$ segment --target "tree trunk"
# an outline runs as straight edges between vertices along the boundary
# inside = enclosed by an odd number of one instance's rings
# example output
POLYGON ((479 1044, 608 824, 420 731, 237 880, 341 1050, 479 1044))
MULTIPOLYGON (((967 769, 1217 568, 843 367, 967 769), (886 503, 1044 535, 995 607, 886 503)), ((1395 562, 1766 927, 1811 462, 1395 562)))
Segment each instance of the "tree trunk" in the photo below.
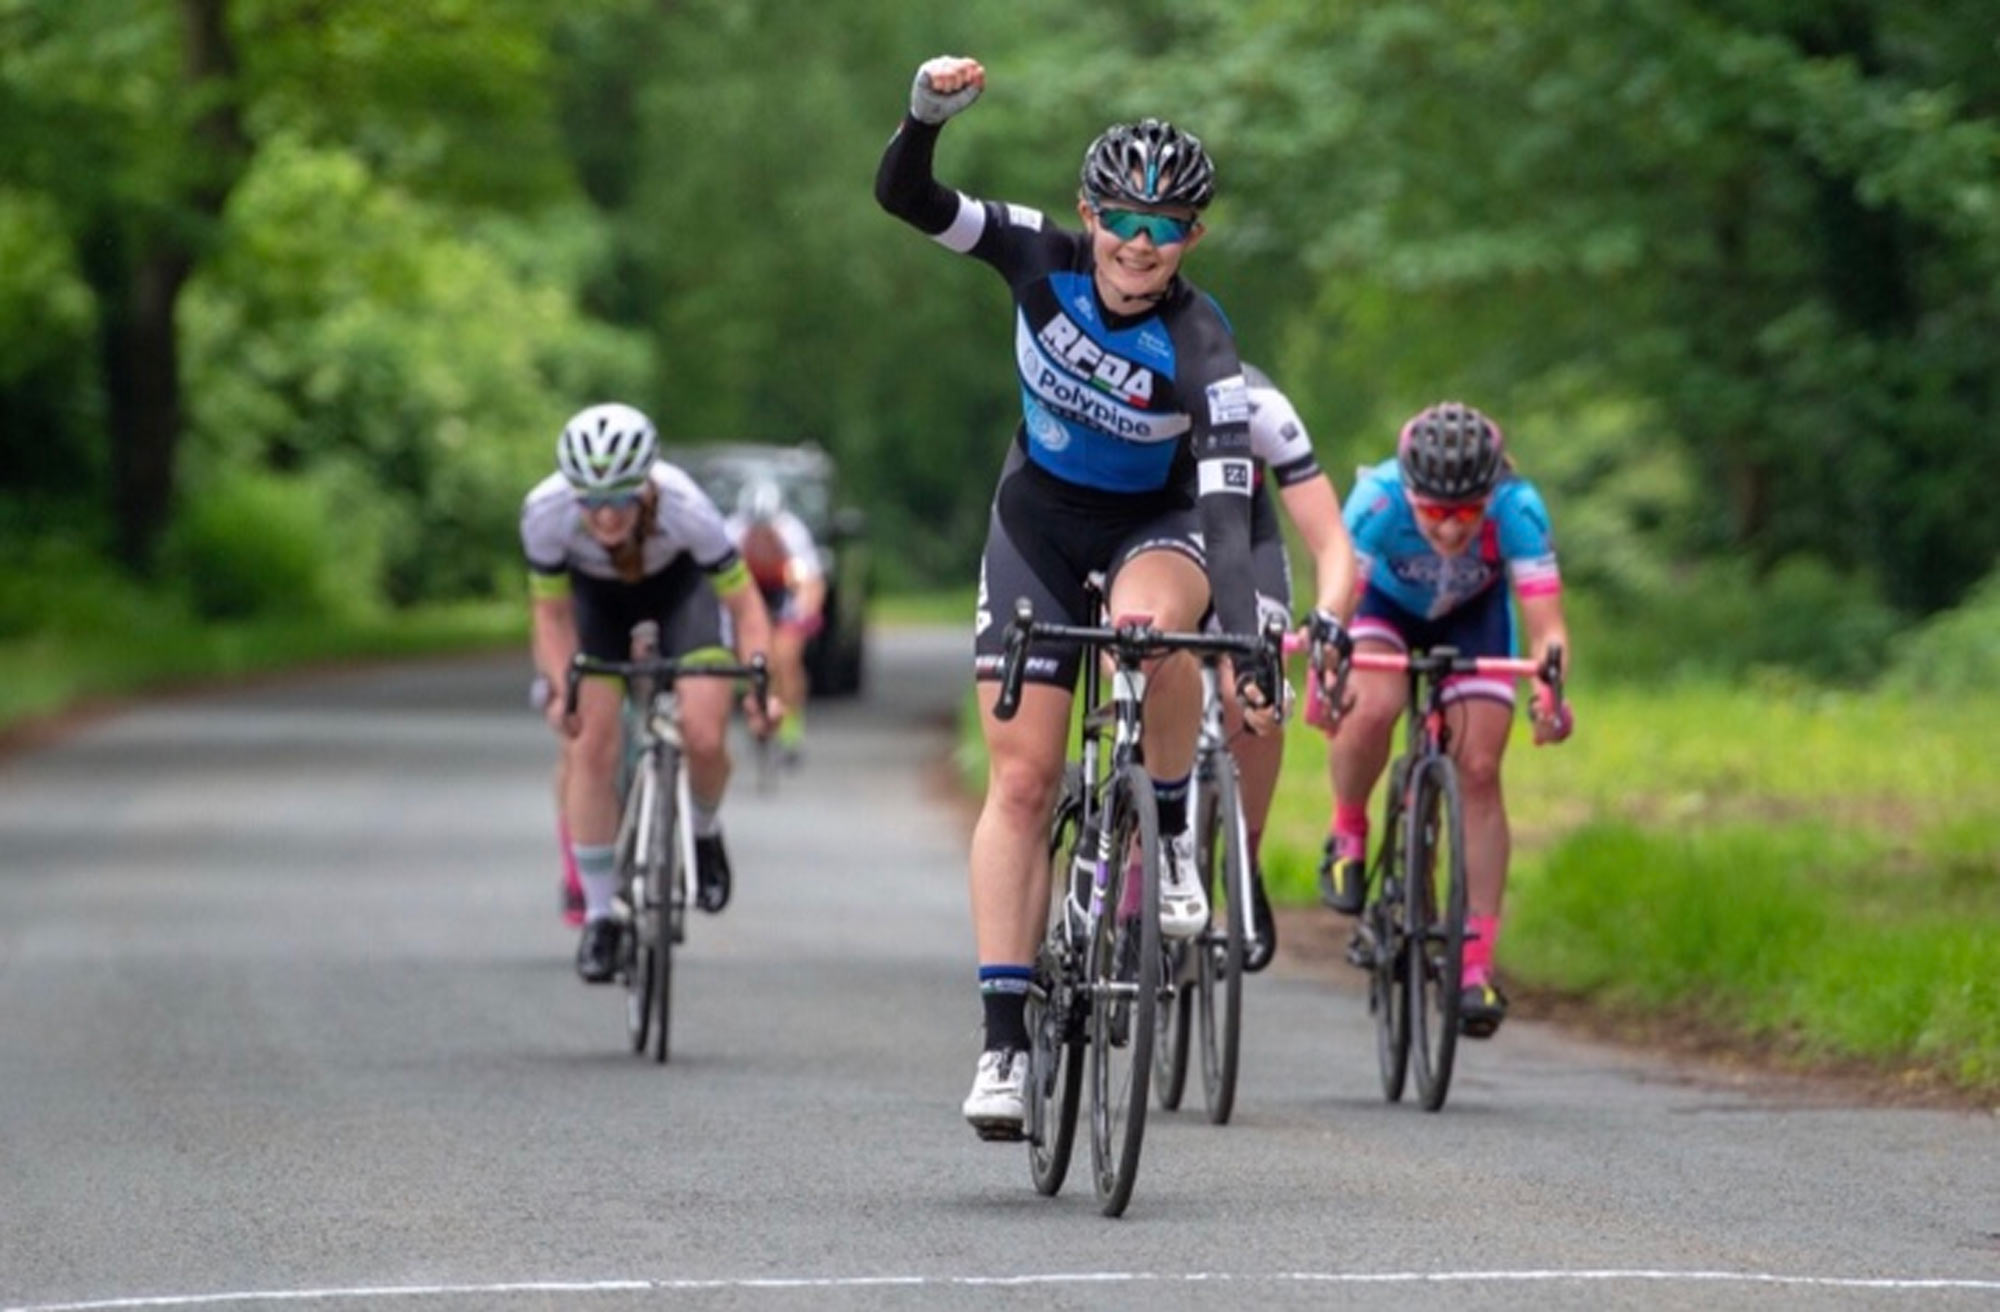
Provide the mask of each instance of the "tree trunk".
POLYGON ((187 218, 159 217, 137 232, 114 218, 86 236, 81 262, 98 297, 101 326, 99 346, 110 428, 113 503, 120 557, 133 569, 147 569, 169 520, 182 423, 176 318, 178 300, 199 254, 191 236, 219 217, 230 192, 247 167, 250 149, 242 124, 236 83, 238 62, 227 28, 228 0, 180 0, 184 44, 183 89, 194 102, 207 105, 192 121, 188 169, 179 201, 187 218))
POLYGON ((107 397, 113 476, 113 501, 120 557, 130 568, 146 569, 168 521, 173 492, 175 464, 182 424, 174 309, 193 262, 183 251, 168 251, 142 256, 120 289, 99 287, 101 364, 107 397), (123 296, 114 302, 105 293, 123 296))

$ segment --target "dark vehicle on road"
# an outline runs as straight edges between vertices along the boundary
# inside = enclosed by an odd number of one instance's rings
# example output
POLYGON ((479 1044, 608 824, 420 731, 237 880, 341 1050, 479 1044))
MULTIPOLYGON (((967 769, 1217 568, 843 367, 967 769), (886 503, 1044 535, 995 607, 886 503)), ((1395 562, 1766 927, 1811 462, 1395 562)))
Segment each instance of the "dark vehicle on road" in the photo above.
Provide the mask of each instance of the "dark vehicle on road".
POLYGON ((815 696, 852 695, 861 690, 865 663, 865 617, 870 588, 864 513, 843 501, 835 462, 824 449, 810 442, 792 444, 728 442, 673 448, 662 453, 692 476, 726 514, 734 510, 746 489, 767 482, 781 490, 785 506, 809 528, 821 553, 827 581, 823 628, 808 643, 805 654, 807 674, 815 696))

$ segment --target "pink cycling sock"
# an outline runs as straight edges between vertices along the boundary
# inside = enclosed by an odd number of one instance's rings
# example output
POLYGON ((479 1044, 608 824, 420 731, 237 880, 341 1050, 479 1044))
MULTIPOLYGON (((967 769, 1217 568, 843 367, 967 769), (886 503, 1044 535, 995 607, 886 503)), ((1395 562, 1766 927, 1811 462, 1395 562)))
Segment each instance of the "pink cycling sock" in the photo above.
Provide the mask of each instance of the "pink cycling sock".
POLYGON ((1331 833, 1336 842, 1336 850, 1344 857, 1365 858, 1367 840, 1370 826, 1365 804, 1336 803, 1332 819, 1331 833))
POLYGON ((1462 954, 1462 984, 1469 987, 1485 984, 1490 979, 1494 950, 1500 926, 1500 917, 1471 915, 1467 919, 1467 931, 1462 954))
POLYGON ((1139 916, 1142 904, 1143 890, 1139 856, 1135 853, 1129 863, 1125 877, 1121 882, 1119 904, 1117 913, 1119 920, 1132 920, 1139 916))

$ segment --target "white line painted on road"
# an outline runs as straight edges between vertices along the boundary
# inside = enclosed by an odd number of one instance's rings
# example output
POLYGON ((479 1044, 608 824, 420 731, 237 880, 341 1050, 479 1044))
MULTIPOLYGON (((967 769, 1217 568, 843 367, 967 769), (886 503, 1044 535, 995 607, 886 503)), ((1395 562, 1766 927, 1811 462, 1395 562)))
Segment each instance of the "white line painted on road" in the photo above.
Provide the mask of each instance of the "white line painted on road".
POLYGON ((1808 1276, 1753 1272, 1644 1270, 1524 1270, 1518 1271, 1421 1272, 1157 1273, 1140 1272, 1058 1273, 982 1276, 755 1277, 699 1279, 641 1279, 342 1287, 131 1297, 72 1302, 11 1305, 0 1312, 113 1312, 123 1309, 216 1307, 249 1302, 368 1301, 393 1299, 644 1292, 682 1292, 1039 1286, 1107 1284, 1415 1284, 1683 1282, 1743 1284, 1887 1291, 2000 1291, 2000 1279, 1808 1276))

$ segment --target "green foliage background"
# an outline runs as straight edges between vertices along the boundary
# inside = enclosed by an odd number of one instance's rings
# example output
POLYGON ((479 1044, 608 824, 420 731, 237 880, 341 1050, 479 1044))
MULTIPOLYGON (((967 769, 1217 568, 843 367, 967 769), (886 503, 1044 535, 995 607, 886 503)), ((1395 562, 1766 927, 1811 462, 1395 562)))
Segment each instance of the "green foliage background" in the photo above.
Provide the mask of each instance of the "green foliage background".
MULTIPOLYGON (((1069 214, 1079 151, 1108 119, 1160 112, 1202 133, 1221 165, 1222 194, 1191 272, 1232 314, 1248 354, 1292 391, 1336 474, 1380 455, 1401 416, 1445 394, 1497 413, 1555 507, 1571 578, 1600 597, 1620 632, 1716 591, 1754 615, 1768 589, 1830 622, 1830 636, 1701 659, 1796 662, 1842 678, 1869 670, 1903 622, 1953 604, 1994 567, 2000 518, 1980 512, 2000 476, 2000 443, 1992 442, 2000 316, 2000 62, 1985 5, 1665 0, 1166 0, 1085 10, 1047 0, 974 1, 939 12, 858 0, 589 0, 556 10, 526 1, 315 4, 308 0, 0 0, 0 494, 13 530, 61 531, 103 554, 122 541, 115 335, 161 251, 190 260, 173 312, 181 440, 167 464, 168 523, 269 473, 331 511, 337 533, 306 512, 285 528, 352 577, 334 592, 388 607, 512 588, 512 511, 564 413, 614 394, 647 405, 671 439, 815 437, 840 454, 885 539, 892 585, 957 581, 975 559, 992 478, 1014 420, 1003 287, 878 212, 868 185, 917 61, 943 49, 981 55, 992 90, 946 132, 939 167, 948 184, 1069 214), (203 82, 185 73, 190 11, 212 14, 234 63, 203 82)), ((194 567, 171 527, 129 561, 157 580, 194 567)), ((1703 640, 1726 647, 1742 627, 1721 616, 1703 640)))

